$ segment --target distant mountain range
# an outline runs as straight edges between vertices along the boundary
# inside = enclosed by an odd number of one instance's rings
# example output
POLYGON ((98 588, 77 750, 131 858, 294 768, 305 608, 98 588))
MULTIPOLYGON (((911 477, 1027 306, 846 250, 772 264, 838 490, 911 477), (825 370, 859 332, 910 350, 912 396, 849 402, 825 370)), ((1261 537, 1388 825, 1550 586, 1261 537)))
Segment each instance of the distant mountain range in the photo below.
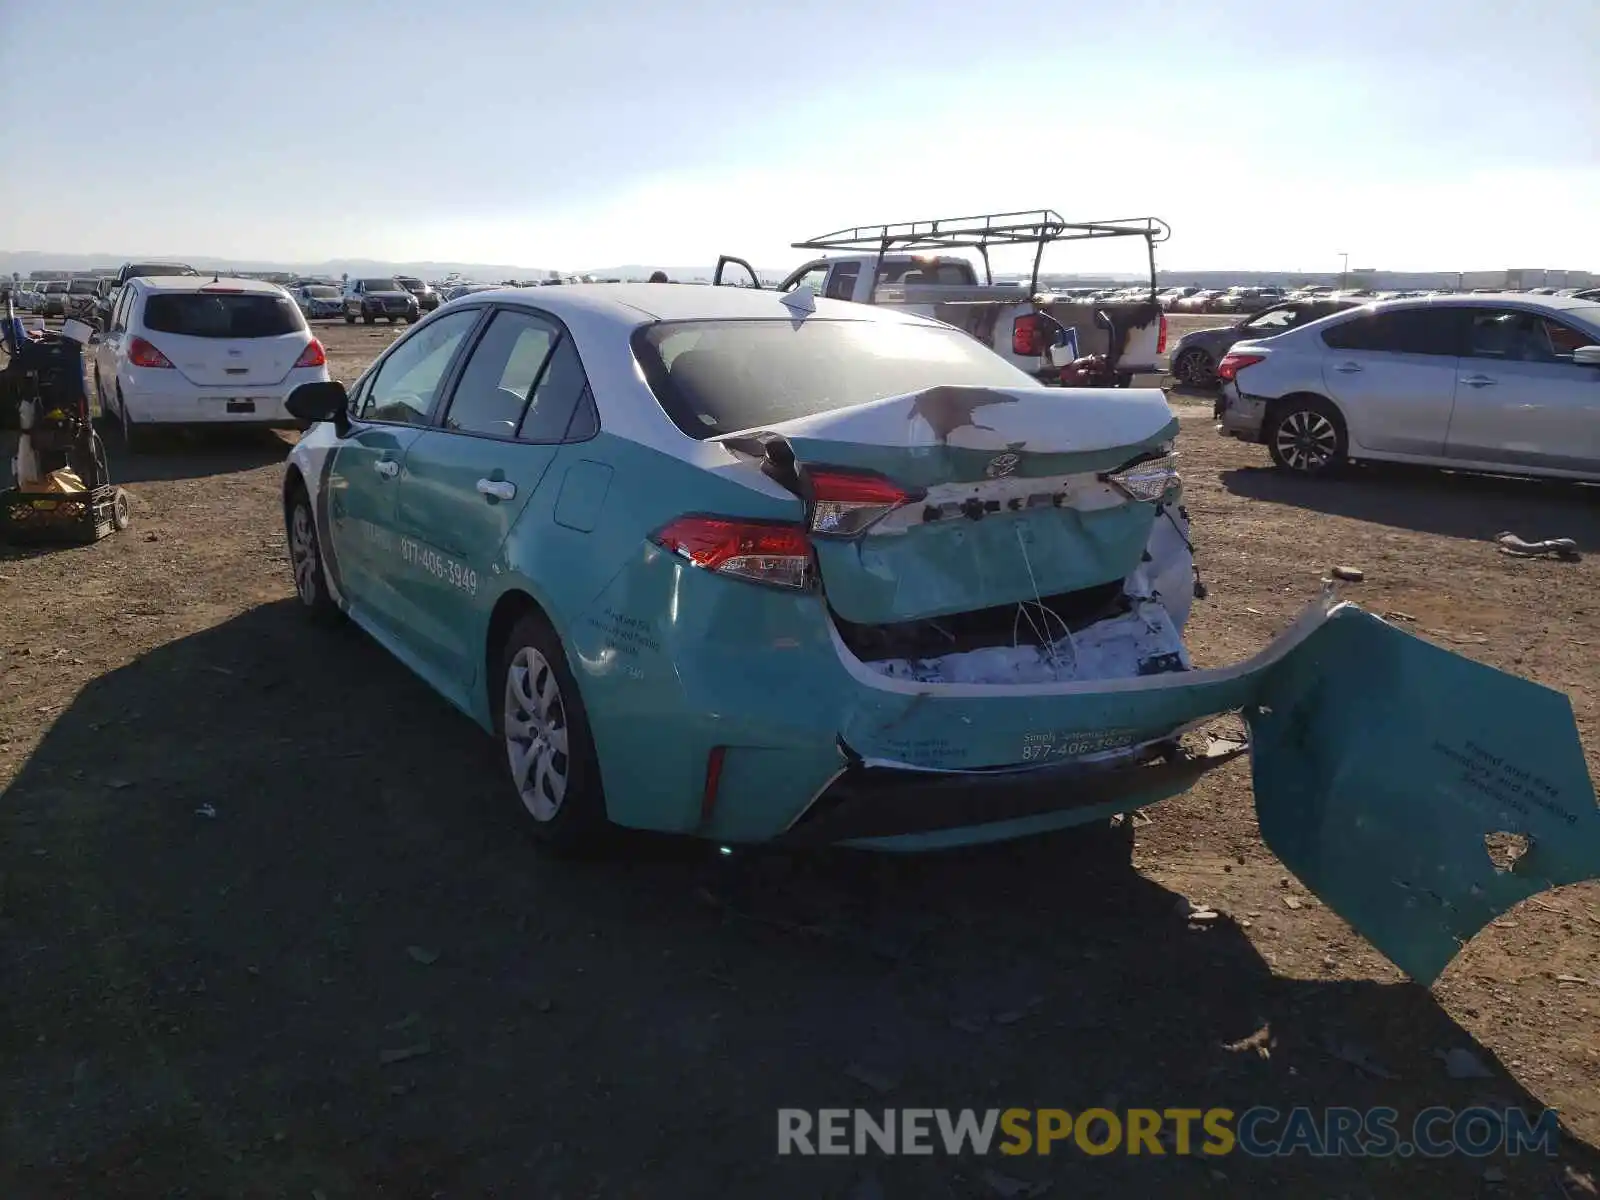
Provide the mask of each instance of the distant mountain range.
MULTIPOLYGON (((397 262, 363 259, 329 260, 318 262, 287 262, 258 259, 175 254, 62 253, 0 250, 0 274, 28 277, 33 271, 63 271, 75 273, 114 272, 124 261, 185 262, 200 270, 268 272, 282 272, 312 276, 377 276, 401 274, 435 280, 454 274, 481 281, 544 278, 552 268, 522 265, 432 261, 397 262)), ((665 270, 672 280, 709 279, 715 269, 710 266, 692 267, 628 264, 598 268, 585 268, 569 273, 588 274, 601 278, 644 279, 656 270, 665 270)), ((762 270, 763 275, 777 280, 788 272, 762 270)))

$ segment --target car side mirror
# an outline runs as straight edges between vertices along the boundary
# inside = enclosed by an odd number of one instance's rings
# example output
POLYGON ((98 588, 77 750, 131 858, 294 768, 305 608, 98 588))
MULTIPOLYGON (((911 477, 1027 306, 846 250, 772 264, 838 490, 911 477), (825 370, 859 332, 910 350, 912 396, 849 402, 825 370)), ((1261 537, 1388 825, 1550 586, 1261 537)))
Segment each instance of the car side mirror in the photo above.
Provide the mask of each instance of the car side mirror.
POLYGON ((313 423, 332 421, 342 437, 349 427, 347 391, 339 381, 325 381, 301 384, 290 393, 285 405, 290 414, 299 420, 313 423))
POLYGON ((1573 358, 1574 362, 1579 365, 1600 366, 1600 345, 1587 345, 1578 348, 1574 351, 1573 358))

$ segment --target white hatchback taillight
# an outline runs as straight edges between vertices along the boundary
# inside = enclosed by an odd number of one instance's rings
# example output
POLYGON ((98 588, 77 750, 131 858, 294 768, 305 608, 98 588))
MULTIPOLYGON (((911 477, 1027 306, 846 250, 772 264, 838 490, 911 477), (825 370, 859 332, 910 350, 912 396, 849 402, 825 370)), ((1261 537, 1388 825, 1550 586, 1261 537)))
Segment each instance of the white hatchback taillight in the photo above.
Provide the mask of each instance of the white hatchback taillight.
POLYGON ((294 365, 298 368, 313 368, 326 366, 326 357, 325 350, 319 339, 313 337, 294 365))

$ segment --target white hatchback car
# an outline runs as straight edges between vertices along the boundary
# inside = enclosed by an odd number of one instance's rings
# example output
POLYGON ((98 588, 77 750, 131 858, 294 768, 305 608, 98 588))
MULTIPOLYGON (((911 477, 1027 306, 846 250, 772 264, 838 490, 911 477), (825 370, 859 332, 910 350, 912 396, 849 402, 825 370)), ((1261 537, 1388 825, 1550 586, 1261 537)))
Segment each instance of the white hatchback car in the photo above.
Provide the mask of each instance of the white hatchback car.
POLYGON ((1220 433, 1266 445, 1277 467, 1311 476, 1335 470, 1349 459, 1406 462, 1463 470, 1600 481, 1600 304, 1576 298, 1519 294, 1475 294, 1377 302, 1303 325, 1280 335, 1236 343, 1217 367, 1222 386, 1216 409, 1220 433))
POLYGON ((130 279, 120 293, 95 354, 94 388, 102 413, 117 419, 130 449, 150 427, 240 425, 267 428, 293 428, 299 425, 284 405, 289 394, 301 384, 329 380, 324 347, 310 331, 298 306, 281 287, 260 280, 185 276, 155 276, 130 279))

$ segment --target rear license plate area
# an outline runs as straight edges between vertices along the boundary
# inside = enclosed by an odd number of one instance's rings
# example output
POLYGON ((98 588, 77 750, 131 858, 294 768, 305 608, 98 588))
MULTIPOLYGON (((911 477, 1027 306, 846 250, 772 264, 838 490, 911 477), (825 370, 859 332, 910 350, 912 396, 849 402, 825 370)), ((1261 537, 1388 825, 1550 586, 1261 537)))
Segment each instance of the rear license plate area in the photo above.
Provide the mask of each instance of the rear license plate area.
POLYGON ((254 400, 246 399, 228 399, 226 403, 226 412, 230 414, 249 414, 256 412, 256 405, 254 400))

